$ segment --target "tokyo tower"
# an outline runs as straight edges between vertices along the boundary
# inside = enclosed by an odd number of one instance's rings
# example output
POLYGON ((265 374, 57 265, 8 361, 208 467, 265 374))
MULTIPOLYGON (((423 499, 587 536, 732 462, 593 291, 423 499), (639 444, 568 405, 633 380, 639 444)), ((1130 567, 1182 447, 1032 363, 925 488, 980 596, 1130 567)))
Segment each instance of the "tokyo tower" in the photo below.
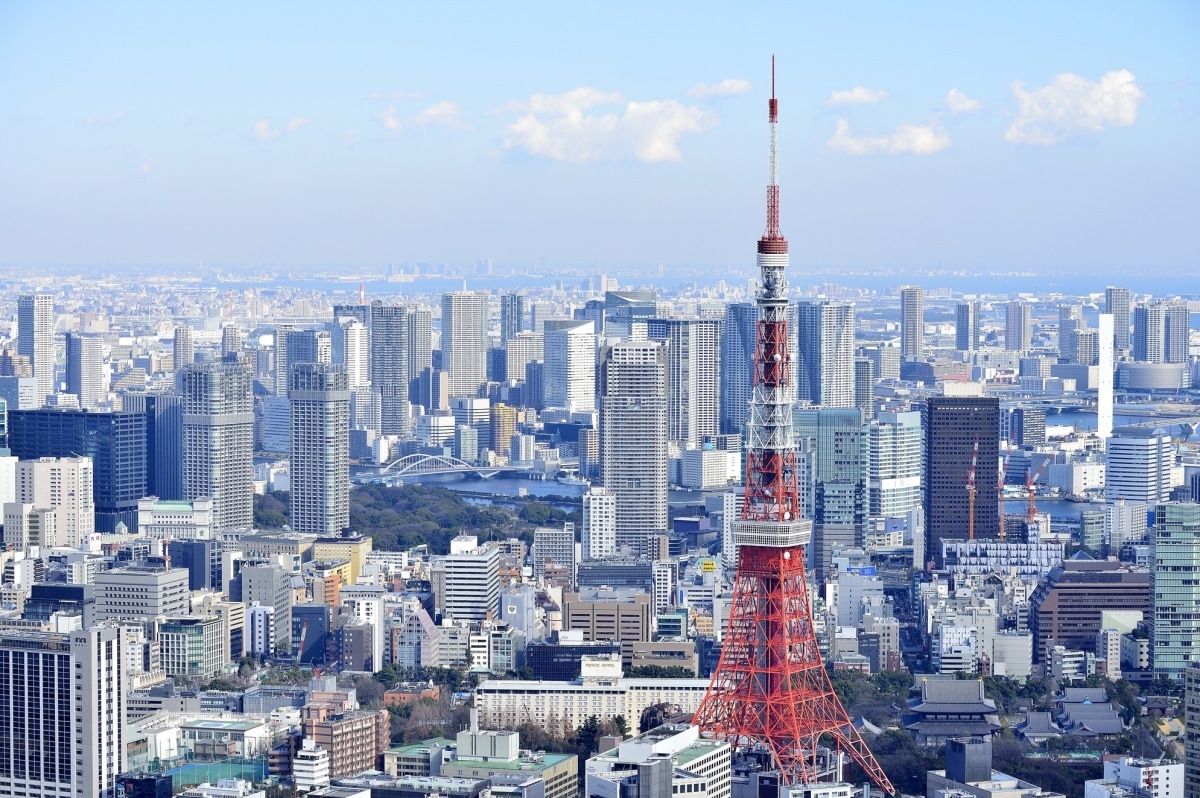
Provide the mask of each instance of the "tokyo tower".
POLYGON ((753 393, 747 425, 749 434, 743 512, 734 529, 739 554, 728 627, 718 665, 693 721, 706 734, 729 741, 736 751, 761 746, 769 750, 787 785, 810 784, 818 782, 817 747, 822 744, 848 754, 876 786, 893 795, 895 790, 858 733, 836 695, 822 661, 813 625, 804 564, 805 547, 810 543, 812 524, 801 518, 792 419, 794 398, 786 321, 788 245, 779 228, 779 193, 777 147, 778 102, 774 95, 774 63, 772 59, 772 94, 769 104, 769 175, 766 229, 756 248, 761 281, 755 302, 759 308, 753 393))

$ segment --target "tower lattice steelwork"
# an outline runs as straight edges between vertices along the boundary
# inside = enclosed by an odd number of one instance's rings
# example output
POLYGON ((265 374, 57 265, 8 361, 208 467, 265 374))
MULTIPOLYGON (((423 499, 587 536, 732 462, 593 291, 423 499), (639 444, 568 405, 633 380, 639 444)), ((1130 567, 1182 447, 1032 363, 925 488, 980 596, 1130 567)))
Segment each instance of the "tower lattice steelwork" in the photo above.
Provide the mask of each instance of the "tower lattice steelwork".
POLYGON ((734 531, 739 553, 732 605, 719 664, 694 720, 706 733, 729 741, 737 751, 760 745, 769 750, 788 785, 818 782, 817 754, 819 744, 846 752, 874 784, 890 794, 896 792, 841 706, 822 662, 814 630, 804 564, 804 550, 811 540, 812 522, 801 519, 792 416, 795 389, 791 381, 786 312, 788 245, 779 228, 779 192, 777 150, 777 101, 774 95, 774 64, 772 60, 772 96, 769 102, 770 158, 766 231, 756 247, 762 282, 755 300, 759 309, 753 396, 748 420, 749 442, 746 465, 744 509, 734 531))

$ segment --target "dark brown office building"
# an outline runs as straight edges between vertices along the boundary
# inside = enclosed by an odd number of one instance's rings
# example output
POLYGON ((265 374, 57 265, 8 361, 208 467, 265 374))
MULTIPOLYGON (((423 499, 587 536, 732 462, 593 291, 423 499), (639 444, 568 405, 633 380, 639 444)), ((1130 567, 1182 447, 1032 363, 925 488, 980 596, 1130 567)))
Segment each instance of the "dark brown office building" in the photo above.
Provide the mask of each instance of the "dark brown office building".
POLYGON ((1150 575, 1148 571, 1133 571, 1115 561, 1097 561, 1079 553, 1059 566, 1054 568, 1035 590, 1030 600, 1030 625, 1034 640, 1033 662, 1044 662, 1048 645, 1062 645, 1071 649, 1094 650, 1097 636, 1100 631, 1101 611, 1140 611, 1146 618, 1150 617, 1150 575))
POLYGON ((975 539, 997 539, 999 534, 999 515, 997 485, 1000 428, 999 427, 999 398, 975 396, 935 396, 927 399, 923 417, 925 441, 925 506, 925 563, 934 562, 941 568, 941 541, 945 539, 965 540, 968 536, 969 508, 967 485, 974 447, 978 440, 978 453, 976 469, 975 539))

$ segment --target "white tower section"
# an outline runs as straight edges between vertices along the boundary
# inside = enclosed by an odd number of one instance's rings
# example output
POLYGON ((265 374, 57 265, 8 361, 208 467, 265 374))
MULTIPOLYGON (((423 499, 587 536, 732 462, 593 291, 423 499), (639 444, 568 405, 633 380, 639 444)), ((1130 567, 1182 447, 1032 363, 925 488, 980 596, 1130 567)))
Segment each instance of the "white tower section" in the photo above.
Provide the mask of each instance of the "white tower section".
POLYGON ((1111 436, 1113 427, 1114 355, 1114 316, 1110 313, 1099 314, 1099 338, 1097 420, 1097 434, 1102 441, 1111 436))

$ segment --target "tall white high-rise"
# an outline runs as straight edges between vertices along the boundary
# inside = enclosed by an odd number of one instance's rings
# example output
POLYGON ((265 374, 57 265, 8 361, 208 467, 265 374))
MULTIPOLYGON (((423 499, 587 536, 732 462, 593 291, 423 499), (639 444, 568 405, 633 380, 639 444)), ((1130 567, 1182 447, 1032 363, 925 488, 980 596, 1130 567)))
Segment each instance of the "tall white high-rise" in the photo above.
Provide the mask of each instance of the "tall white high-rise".
POLYGON ((667 420, 665 347, 649 341, 631 341, 612 345, 604 350, 600 366, 601 479, 604 486, 616 495, 616 545, 638 552, 645 550, 648 536, 662 534, 668 530, 667 493, 667 420))
POLYGON ((342 319, 333 328, 333 355, 332 362, 340 364, 345 368, 348 388, 353 391, 360 391, 368 389, 370 385, 370 340, 368 327, 356 319, 342 319))
MULTIPOLYGON (((440 565, 443 570, 442 589, 443 612, 457 620, 482 621, 490 615, 498 618, 499 580, 499 550, 491 546, 480 547, 476 537, 463 535, 452 540, 450 554, 441 560, 440 565)), ((438 589, 435 581, 435 594, 438 589)))
POLYGON ((1105 494, 1108 501, 1120 499, 1151 504, 1168 500, 1171 488, 1171 473, 1175 463, 1175 452, 1171 436, 1161 429, 1127 427, 1117 430, 1106 442, 1105 494))
POLYGON ((252 380, 249 370, 235 359, 189 366, 181 372, 180 386, 183 403, 182 419, 183 437, 183 472, 185 499, 211 498, 213 502, 213 531, 251 528, 253 520, 253 432, 254 422, 252 380))
POLYGON ((1114 343, 1115 339, 1114 328, 1114 314, 1104 313, 1099 316, 1098 348, 1099 352, 1098 362, 1097 395, 1097 435, 1104 441, 1112 434, 1113 424, 1114 380, 1114 343))
POLYGON ((293 366, 289 398, 291 402, 291 459, 290 474, 292 527, 297 533, 336 536, 348 527, 350 396, 344 366, 329 364, 298 363, 293 366))
POLYGON ((901 358, 906 359, 920 359, 924 354, 924 289, 919 286, 905 286, 900 289, 901 321, 901 358))
POLYGON ((51 295, 45 294, 21 295, 18 300, 18 335, 17 348, 18 354, 29 358, 37 384, 37 406, 44 405, 47 396, 56 392, 55 368, 54 315, 51 295))
POLYGON ((616 548, 616 496, 610 491, 601 487, 592 487, 582 496, 582 521, 581 538, 583 559, 601 559, 614 553, 616 548))
POLYGON ((561 408, 574 412, 595 410, 596 382, 596 338, 593 321, 572 321, 547 321, 544 326, 544 406, 550 408, 561 408))
POLYGON ((799 346, 795 354, 796 370, 797 400, 827 407, 855 407, 854 372, 854 303, 826 300, 796 302, 799 346))
POLYGON ((1183 302, 1170 301, 1140 304, 1133 309, 1132 355, 1135 360, 1153 363, 1185 363, 1188 357, 1189 321, 1187 307, 1183 302))
POLYGON ((67 392, 76 396, 81 409, 94 408, 104 402, 108 387, 105 370, 103 347, 103 341, 99 336, 77 333, 66 333, 66 374, 67 392))
POLYGON ((432 311, 426 308, 410 307, 408 311, 409 327, 408 343, 409 359, 409 374, 410 384, 418 378, 423 370, 432 366, 433 339, 433 316, 432 311))
POLYGON ((476 396, 487 378, 488 320, 488 296, 486 292, 474 291, 457 291, 443 294, 442 301, 441 343, 443 369, 449 374, 449 397, 476 396))
MULTIPOLYGON (((505 372, 509 380, 524 381, 528 364, 535 361, 543 361, 545 348, 544 333, 537 333, 529 331, 520 331, 504 342, 505 356, 505 372)), ((593 366, 592 373, 593 395, 594 393, 594 375, 595 371, 593 366)), ((525 401, 525 405, 530 405, 530 401, 525 401)))
POLYGON ((176 372, 193 363, 194 359, 194 347, 192 329, 186 324, 177 324, 174 329, 173 348, 173 365, 176 372))
POLYGON ((721 321, 714 319, 651 319, 646 324, 649 339, 664 342, 666 349, 667 377, 667 439, 676 442, 682 449, 699 449, 705 438, 720 434, 721 321))
MULTIPOLYGON (((93 492, 94 466, 91 457, 56 458, 46 457, 35 460, 19 461, 16 467, 16 502, 38 510, 51 509, 55 511, 55 534, 42 540, 42 545, 57 545, 75 548, 85 544, 94 532, 95 505, 93 492)), ((28 541, 10 540, 8 525, 6 521, 5 542, 25 551, 28 541)))
POLYGON ((922 487, 924 431, 920 412, 880 413, 869 429, 870 464, 869 469, 869 513, 872 518, 902 518, 911 510, 920 506, 922 501, 922 487))
POLYGON ((126 769, 125 709, 127 686, 119 629, 114 626, 98 626, 61 635, 23 630, 6 630, 0 637, 0 724, 4 729, 4 744, 0 748, 0 793, 11 796, 65 796, 114 798, 116 776, 126 769))
POLYGON ((722 560, 728 573, 735 572, 738 562, 738 548, 736 532, 737 526, 741 520, 745 501, 744 494, 730 491, 722 494, 722 560))

